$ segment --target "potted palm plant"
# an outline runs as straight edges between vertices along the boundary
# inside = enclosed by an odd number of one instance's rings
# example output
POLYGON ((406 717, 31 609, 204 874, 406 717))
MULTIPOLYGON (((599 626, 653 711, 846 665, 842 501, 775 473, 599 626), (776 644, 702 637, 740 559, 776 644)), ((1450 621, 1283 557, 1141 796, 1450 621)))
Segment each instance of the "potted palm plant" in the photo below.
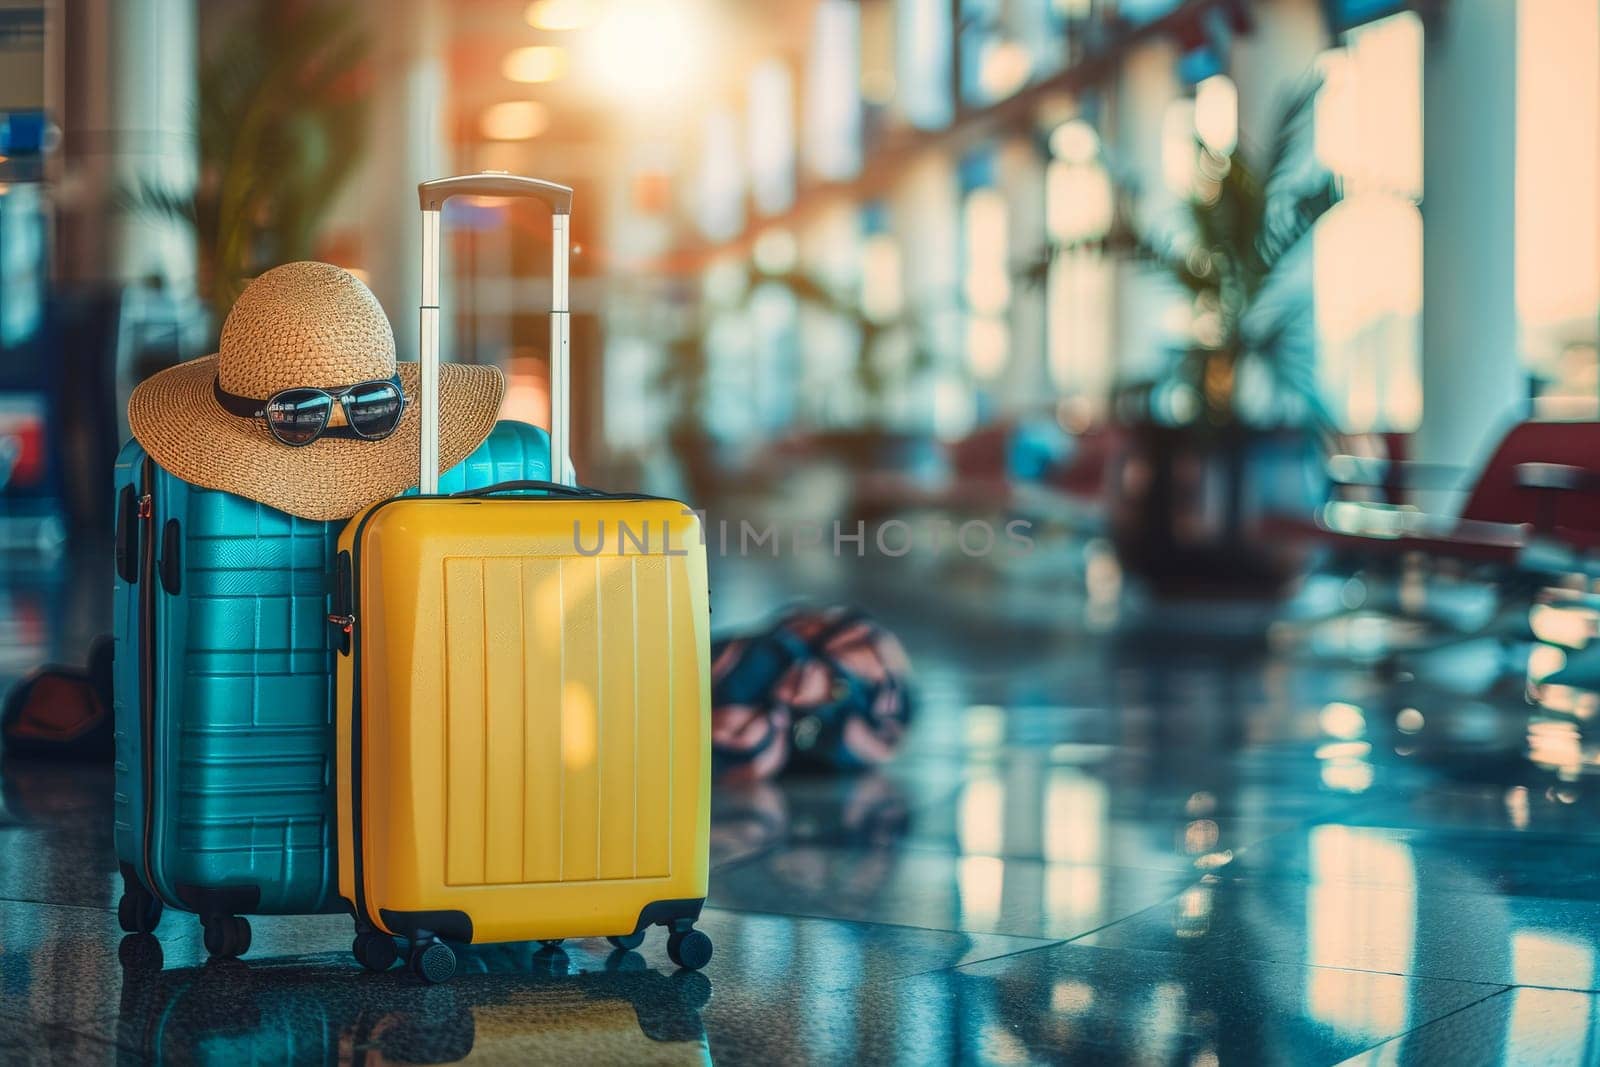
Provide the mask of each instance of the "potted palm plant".
POLYGON ((1174 238, 1158 241, 1139 234, 1124 238, 1124 250, 1173 279, 1191 297, 1193 329, 1187 343, 1168 353, 1157 375, 1116 388, 1111 412, 1123 442, 1110 470, 1110 530, 1123 567, 1160 595, 1280 595, 1304 567, 1304 555, 1293 539, 1273 535, 1270 520, 1282 515, 1308 518, 1325 494, 1321 443, 1332 428, 1316 382, 1310 238, 1315 224, 1341 197, 1336 179, 1315 162, 1309 141, 1318 84, 1311 82, 1286 99, 1267 152, 1258 162, 1243 150, 1221 155, 1196 140, 1196 178, 1186 204, 1187 223, 1174 238))
POLYGON ((226 20, 208 49, 199 73, 197 124, 200 162, 199 185, 192 195, 174 192, 159 184, 146 183, 123 193, 135 209, 187 220, 195 226, 203 291, 219 324, 250 278, 279 263, 313 257, 320 227, 361 160, 366 138, 373 75, 371 38, 359 7, 348 0, 276 2, 258 2, 218 16, 226 20))

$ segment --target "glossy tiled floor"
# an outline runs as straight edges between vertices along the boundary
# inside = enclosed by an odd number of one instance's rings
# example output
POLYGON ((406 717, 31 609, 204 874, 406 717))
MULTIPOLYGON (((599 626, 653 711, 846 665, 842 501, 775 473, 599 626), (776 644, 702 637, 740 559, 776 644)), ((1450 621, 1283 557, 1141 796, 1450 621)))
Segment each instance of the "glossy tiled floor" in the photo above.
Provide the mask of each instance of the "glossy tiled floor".
MULTIPOLYGON (((657 936, 639 954, 607 955, 603 943, 571 942, 563 955, 517 946, 471 951, 453 984, 424 989, 401 973, 367 976, 349 959, 347 918, 260 919, 247 961, 206 967, 194 922, 169 914, 154 941, 122 938, 116 924, 108 770, 7 762, 0 773, 0 1061, 345 1062, 884 1062, 1107 1060, 1134 1063, 1574 1063, 1600 1060, 1600 800, 1587 780, 1566 780, 1526 759, 1531 714, 1515 700, 1465 697, 1375 681, 1368 671, 1270 656, 1254 646, 1198 640, 1205 620, 1185 631, 1088 627, 1081 601, 1043 596, 1037 583, 952 572, 938 579, 785 567, 718 569, 717 621, 736 623, 798 588, 866 601, 902 630, 919 667, 925 701, 911 741, 895 764, 859 779, 790 781, 715 795, 711 905, 704 920, 717 954, 703 974, 673 974, 657 936)), ((12 583, 1 659, 9 670, 93 630, 58 588, 12 583)))

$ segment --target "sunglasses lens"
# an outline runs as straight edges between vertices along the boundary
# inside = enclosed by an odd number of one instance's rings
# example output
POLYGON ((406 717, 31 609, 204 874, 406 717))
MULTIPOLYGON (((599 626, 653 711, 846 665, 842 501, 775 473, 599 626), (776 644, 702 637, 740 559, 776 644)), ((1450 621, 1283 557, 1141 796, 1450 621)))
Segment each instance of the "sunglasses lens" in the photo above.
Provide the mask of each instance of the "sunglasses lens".
POLYGON ((279 441, 289 445, 304 445, 316 439, 327 425, 334 402, 329 395, 319 390, 295 389, 278 394, 266 405, 266 418, 270 430, 279 441))
POLYGON ((391 382, 373 382, 358 386, 345 393, 343 399, 346 419, 354 431, 363 437, 373 439, 385 437, 394 432, 403 411, 403 396, 399 388, 391 382))

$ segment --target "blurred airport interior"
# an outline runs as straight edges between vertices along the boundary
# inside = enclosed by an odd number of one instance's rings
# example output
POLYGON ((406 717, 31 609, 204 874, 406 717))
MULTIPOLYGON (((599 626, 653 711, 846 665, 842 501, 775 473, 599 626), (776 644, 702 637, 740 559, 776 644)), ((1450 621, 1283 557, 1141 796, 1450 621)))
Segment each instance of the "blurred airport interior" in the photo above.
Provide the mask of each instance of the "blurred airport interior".
MULTIPOLYGON (((131 388, 156 370, 215 351, 222 318, 250 278, 293 259, 335 262, 367 282, 389 316, 402 360, 417 358, 421 241, 415 183, 450 173, 503 169, 572 185, 573 460, 585 484, 674 495, 707 512, 717 627, 749 627, 794 600, 862 604, 902 636, 920 681, 919 715, 897 760, 850 782, 782 781, 718 793, 711 903, 720 954, 704 991, 618 974, 584 981, 687 1044, 732 1058, 877 1061, 925 1046, 933 1058, 1010 1061, 1096 1054, 1149 1062, 1471 1060, 1516 1062, 1600 1058, 1599 870, 1600 554, 1600 0, 0 0, 0 680, 82 657, 110 622, 112 471, 131 388), (866 988, 854 1036, 828 997, 866 988), (937 1020, 907 1006, 919 997, 951 1008, 937 1020), (836 954, 867 961, 825 978, 836 954)), ((117 1002, 114 925, 46 908, 110 909, 109 779, 8 757, 0 777, 0 1036, 40 1058, 162 1054, 140 1016, 222 982, 187 975, 117 1002), (57 1012, 62 947, 113 988, 57 1012)), ((502 418, 548 423, 549 224, 535 204, 463 197, 445 209, 444 359, 500 366, 509 382, 502 418)), ((480 983, 442 1009, 454 1045, 396 1037, 410 1056, 555 1048, 567 990, 542 973, 536 998, 480 983)), ((249 996, 324 1005, 346 1035, 376 1025, 333 963, 295 976, 287 931, 249 996)), ((272 1021, 218 1049, 268 1048, 272 1021)), ((483 983, 529 966, 490 952, 483 983)))

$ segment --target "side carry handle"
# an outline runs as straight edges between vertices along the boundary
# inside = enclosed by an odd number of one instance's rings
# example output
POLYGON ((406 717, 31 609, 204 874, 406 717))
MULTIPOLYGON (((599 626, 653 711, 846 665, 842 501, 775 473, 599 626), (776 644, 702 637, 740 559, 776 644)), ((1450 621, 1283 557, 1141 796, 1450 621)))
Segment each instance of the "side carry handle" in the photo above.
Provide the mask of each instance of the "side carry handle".
POLYGON ((176 518, 168 520, 163 528, 161 554, 157 564, 157 568, 163 589, 171 596, 177 596, 181 591, 181 554, 182 536, 179 522, 176 518))
POLYGON ((590 498, 607 496, 602 491, 583 486, 571 485, 540 479, 520 479, 500 482, 488 486, 458 491, 448 494, 453 498, 483 497, 503 492, 524 491, 541 491, 551 495, 578 498, 590 498))
POLYGON ((544 480, 526 479, 505 481, 485 487, 458 491, 448 495, 452 498, 470 498, 485 497, 504 492, 537 491, 552 497, 589 500, 668 500, 668 498, 633 492, 616 493, 578 485, 571 485, 544 480))
POLYGON ((138 501, 133 486, 129 485, 123 487, 119 495, 115 532, 114 553, 117 574, 125 583, 132 584, 138 581, 138 501))

